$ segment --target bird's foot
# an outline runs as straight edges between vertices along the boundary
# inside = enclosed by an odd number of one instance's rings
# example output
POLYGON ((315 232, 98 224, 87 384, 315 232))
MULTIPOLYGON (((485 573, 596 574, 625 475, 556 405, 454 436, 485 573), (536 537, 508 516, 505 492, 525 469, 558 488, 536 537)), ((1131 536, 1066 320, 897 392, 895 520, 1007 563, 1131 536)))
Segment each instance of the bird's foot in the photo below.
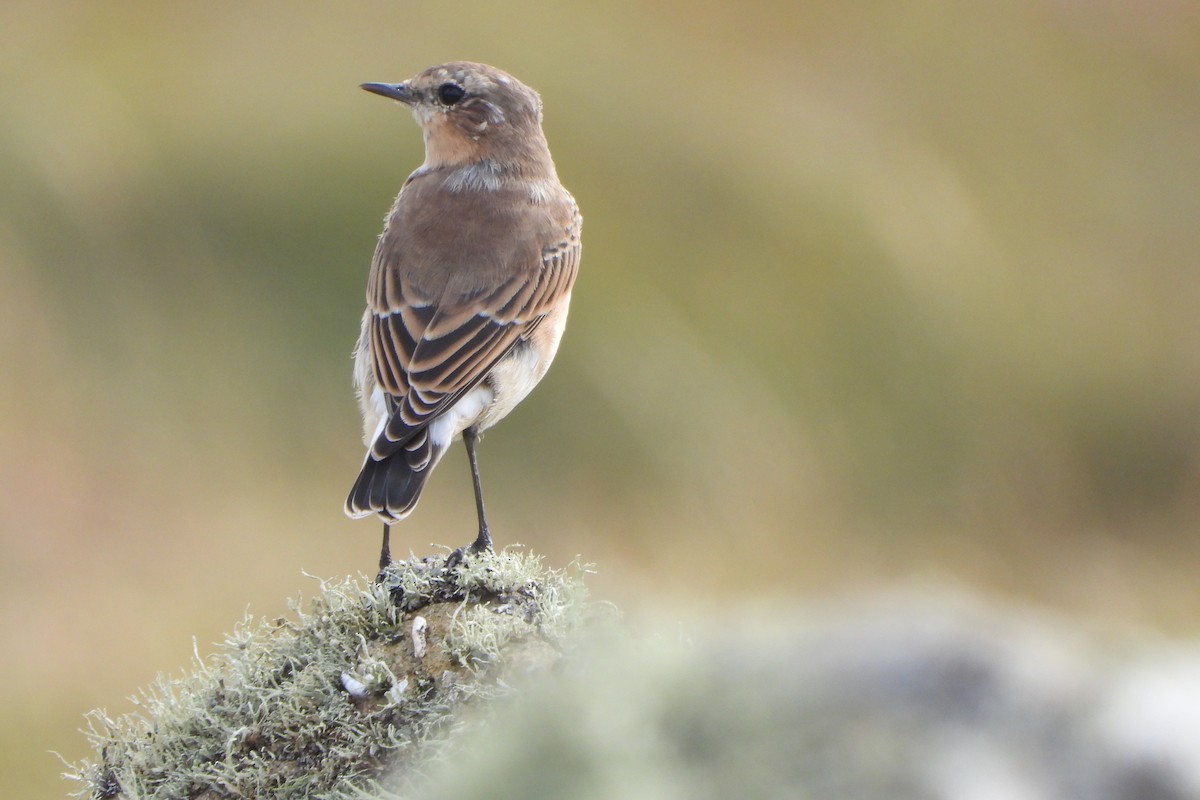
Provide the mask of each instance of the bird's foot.
POLYGON ((451 552, 446 561, 446 569, 454 569, 462 565, 468 555, 477 555, 484 552, 491 552, 493 548, 489 530, 485 527, 480 529, 479 533, 475 541, 465 548, 460 547, 451 552))

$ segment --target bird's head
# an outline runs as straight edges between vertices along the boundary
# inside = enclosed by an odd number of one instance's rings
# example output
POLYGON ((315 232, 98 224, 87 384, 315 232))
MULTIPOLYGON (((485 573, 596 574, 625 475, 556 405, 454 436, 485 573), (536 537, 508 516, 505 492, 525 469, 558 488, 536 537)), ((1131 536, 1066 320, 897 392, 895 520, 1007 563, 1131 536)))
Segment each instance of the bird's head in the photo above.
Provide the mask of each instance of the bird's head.
POLYGON ((544 136, 541 130, 541 102, 537 93, 503 71, 487 65, 470 62, 452 62, 429 68, 403 83, 364 83, 362 89, 399 101, 411 109, 414 117, 423 130, 426 150, 426 167, 451 166, 490 160, 502 165, 519 165, 523 160, 548 158, 544 136))

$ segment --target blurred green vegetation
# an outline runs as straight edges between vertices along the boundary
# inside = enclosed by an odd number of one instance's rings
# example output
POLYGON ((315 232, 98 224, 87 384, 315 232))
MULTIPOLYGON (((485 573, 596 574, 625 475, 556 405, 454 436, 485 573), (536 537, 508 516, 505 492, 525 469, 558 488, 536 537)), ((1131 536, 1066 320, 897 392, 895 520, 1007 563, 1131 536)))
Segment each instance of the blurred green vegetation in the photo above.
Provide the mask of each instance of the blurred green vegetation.
MULTIPOLYGON (((368 261, 389 200, 421 157, 419 132, 404 112, 356 89, 363 80, 399 80, 440 61, 466 57, 502 66, 542 92, 551 149, 585 216, 585 254, 567 337, 550 377, 480 450, 497 542, 521 541, 562 564, 578 553, 601 567, 596 589, 628 607, 638 600, 699 608, 731 587, 703 577, 733 553, 761 573, 764 598, 811 596, 913 580, 953 581, 1101 619, 1196 632, 1200 597, 1200 273, 1200 7, 1187 3, 754 3, 491 3, 472 8, 360 1, 327 6, 282 3, 15 2, 0 8, 0 627, 4 646, 0 772, 17 780, 9 794, 57 792, 55 750, 81 756, 80 713, 99 704, 121 712, 125 694, 212 640, 244 610, 276 614, 305 578, 371 569, 377 526, 343 519, 340 504, 362 456, 349 374, 368 261)), ((440 467, 418 513, 397 532, 403 548, 467 542, 474 521, 465 461, 457 452, 440 467)))

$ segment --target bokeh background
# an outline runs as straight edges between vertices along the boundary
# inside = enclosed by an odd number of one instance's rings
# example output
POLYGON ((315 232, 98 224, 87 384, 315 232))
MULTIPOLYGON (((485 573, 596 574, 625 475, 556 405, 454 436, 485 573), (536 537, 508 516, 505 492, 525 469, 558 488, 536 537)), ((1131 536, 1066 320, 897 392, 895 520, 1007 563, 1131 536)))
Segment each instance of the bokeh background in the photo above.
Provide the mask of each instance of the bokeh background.
MULTIPOLYGON (((705 2, 418 3, 71 2, 8 0, 0 8, 0 770, 9 796, 60 796, 59 761, 85 756, 81 713, 99 705, 123 713, 135 688, 205 652, 244 612, 277 616, 318 577, 371 571, 378 525, 344 519, 340 505, 362 457, 349 369, 371 249, 392 196, 421 158, 420 134, 406 113, 356 84, 403 79, 429 65, 461 57, 500 65, 542 92, 553 155, 585 214, 585 254, 567 337, 547 381, 480 449, 491 519, 499 543, 519 541, 563 565, 577 555, 597 565, 595 592, 623 606, 702 611, 732 601, 803 601, 909 584, 961 585, 1003 601, 1058 610, 1088 623, 1194 636, 1200 621, 1200 6, 1183 0, 977 3, 705 2)), ((441 465, 417 513, 396 532, 401 550, 469 542, 475 522, 465 459, 457 450, 441 465)))

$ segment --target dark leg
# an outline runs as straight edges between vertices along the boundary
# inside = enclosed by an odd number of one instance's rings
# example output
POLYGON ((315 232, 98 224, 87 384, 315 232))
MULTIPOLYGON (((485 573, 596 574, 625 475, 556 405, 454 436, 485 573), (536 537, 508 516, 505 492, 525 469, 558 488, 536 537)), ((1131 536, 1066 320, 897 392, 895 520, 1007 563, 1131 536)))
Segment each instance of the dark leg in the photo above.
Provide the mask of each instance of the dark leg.
MULTIPOLYGON (((390 551, 390 525, 385 522, 384 524, 380 557, 379 562, 379 572, 376 579, 377 582, 381 582, 387 568, 392 562, 390 551)), ((390 395, 386 395, 386 402, 389 415, 395 412, 397 405, 396 399, 390 395)))
POLYGON ((477 553, 492 550, 492 544, 489 530, 486 521, 480 478, 476 455, 476 445, 478 434, 474 428, 467 428, 463 433, 463 440, 467 450, 473 481, 479 526, 479 531, 476 540, 469 548, 470 552, 477 553))
POLYGON ((383 530, 382 544, 379 563, 381 573, 391 564, 390 547, 390 525, 385 523, 383 530))

